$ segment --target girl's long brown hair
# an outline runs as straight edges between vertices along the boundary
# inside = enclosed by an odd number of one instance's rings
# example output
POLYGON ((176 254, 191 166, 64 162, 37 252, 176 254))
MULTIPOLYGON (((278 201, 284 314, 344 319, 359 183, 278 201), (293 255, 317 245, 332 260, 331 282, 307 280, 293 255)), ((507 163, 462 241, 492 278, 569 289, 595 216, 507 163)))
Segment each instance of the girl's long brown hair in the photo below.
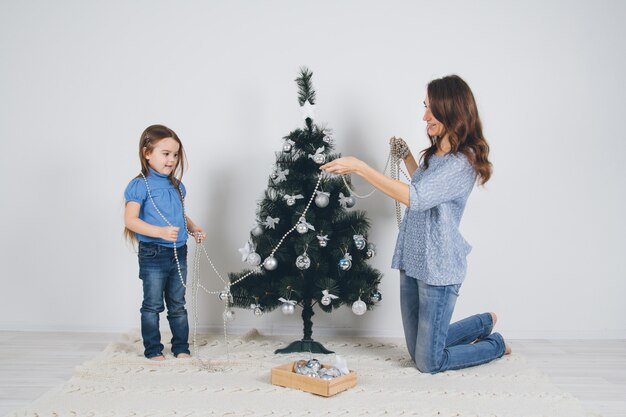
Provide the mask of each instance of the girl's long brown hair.
MULTIPOLYGON (((473 93, 465 81, 456 75, 450 75, 445 77, 433 80, 428 84, 427 91, 431 111, 434 117, 443 125, 451 146, 450 152, 454 154, 461 153, 466 156, 476 171, 479 184, 483 185, 490 179, 492 172, 492 165, 488 158, 489 146, 482 132, 482 126, 473 93)), ((431 146, 422 151, 421 159, 427 169, 430 157, 437 151, 437 138, 429 135, 431 146)))
MULTIPOLYGON (((156 124, 146 128, 141 135, 139 143, 139 157, 141 165, 141 171, 146 178, 149 173, 149 163, 145 156, 152 153, 157 143, 166 138, 173 138, 179 145, 179 156, 177 165, 173 171, 169 174, 169 179, 176 189, 178 189, 184 173, 186 162, 186 157, 182 142, 176 133, 169 128, 163 125, 156 124)), ((125 227, 124 234, 127 239, 132 242, 137 242, 136 233, 125 227)), ((136 178, 142 177, 138 174, 136 178)))

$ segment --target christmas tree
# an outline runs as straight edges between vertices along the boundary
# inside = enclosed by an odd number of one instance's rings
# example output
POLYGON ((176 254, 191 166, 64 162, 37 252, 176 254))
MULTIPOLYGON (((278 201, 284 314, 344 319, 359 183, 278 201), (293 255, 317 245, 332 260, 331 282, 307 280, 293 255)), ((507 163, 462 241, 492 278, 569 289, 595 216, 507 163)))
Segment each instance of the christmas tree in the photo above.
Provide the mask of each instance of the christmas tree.
POLYGON ((382 274, 369 266, 366 261, 375 254, 375 247, 366 240, 370 225, 365 212, 351 209, 356 201, 351 194, 349 178, 325 174, 318 168, 323 164, 341 155, 332 153, 334 146, 330 130, 314 124, 313 113, 316 97, 312 84, 312 72, 302 67, 296 80, 299 90, 298 100, 304 115, 305 126, 292 132, 283 139, 282 150, 276 153, 275 165, 269 177, 267 188, 257 210, 257 225, 251 230, 249 240, 241 250, 243 261, 256 268, 229 274, 231 284, 229 297, 234 306, 251 309, 259 316, 280 306, 282 314, 293 314, 297 306, 301 307, 304 327, 302 340, 291 343, 286 349, 278 349, 275 353, 301 352, 332 353, 312 339, 312 325, 313 307, 317 304, 322 311, 329 313, 343 305, 351 306, 354 313, 360 315, 382 298, 378 287, 382 274))

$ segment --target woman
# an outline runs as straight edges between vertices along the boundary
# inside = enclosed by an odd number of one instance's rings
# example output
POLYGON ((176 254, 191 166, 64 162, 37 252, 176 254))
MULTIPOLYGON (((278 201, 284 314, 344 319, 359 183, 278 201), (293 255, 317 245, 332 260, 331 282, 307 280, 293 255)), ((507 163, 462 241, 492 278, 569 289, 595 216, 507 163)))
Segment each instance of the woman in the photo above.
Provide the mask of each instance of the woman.
POLYGON ((355 157, 338 158, 320 168, 330 173, 343 174, 356 173, 389 196, 407 206, 397 240, 392 267, 400 270, 401 288, 401 310, 405 336, 409 353, 417 368, 422 372, 434 373, 482 364, 511 352, 499 333, 491 333, 496 321, 495 313, 478 314, 454 323, 450 322, 457 297, 466 272, 466 257, 471 249, 458 230, 467 199, 476 181, 482 185, 491 177, 491 164, 488 159, 489 147, 482 133, 482 128, 474 97, 468 85, 459 76, 453 75, 431 81, 428 85, 423 119, 427 124, 427 133, 432 145, 423 151, 419 165, 402 139, 393 137, 391 142, 400 154, 412 178, 409 185, 383 175, 355 157))

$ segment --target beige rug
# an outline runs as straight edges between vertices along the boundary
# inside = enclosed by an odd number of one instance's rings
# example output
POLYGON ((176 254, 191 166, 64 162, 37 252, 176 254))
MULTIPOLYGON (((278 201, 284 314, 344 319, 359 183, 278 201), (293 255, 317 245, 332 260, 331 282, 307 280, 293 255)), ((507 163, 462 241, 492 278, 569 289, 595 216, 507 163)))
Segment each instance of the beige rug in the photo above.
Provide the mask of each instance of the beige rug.
MULTIPOLYGON (((121 416, 325 416, 333 415, 368 416, 390 415, 452 417, 535 417, 576 417, 585 415, 578 400, 554 386, 544 374, 528 366, 523 357, 514 354, 482 366, 434 375, 422 374, 410 364, 403 339, 390 339, 327 337, 318 340, 348 360, 349 367, 358 373, 357 386, 333 397, 326 398, 296 390, 270 385, 269 376, 272 367, 308 356, 304 354, 275 355, 273 351, 291 341, 294 337, 266 337, 253 330, 244 336, 230 338, 228 362, 223 337, 216 335, 199 337, 199 354, 210 366, 205 368, 195 359, 169 359, 159 363, 143 359, 141 341, 138 334, 132 333, 109 345, 99 356, 76 369, 72 378, 63 386, 51 391, 13 416, 74 416, 78 417, 121 416)), ((314 355, 324 362, 334 363, 334 355, 314 355)))

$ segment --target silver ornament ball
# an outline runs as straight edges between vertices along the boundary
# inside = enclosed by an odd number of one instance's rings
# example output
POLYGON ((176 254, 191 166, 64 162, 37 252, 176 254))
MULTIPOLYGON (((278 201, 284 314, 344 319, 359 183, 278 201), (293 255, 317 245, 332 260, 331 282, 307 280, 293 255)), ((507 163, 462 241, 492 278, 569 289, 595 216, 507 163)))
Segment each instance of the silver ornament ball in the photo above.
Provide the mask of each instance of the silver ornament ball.
POLYGON ((326 159, 325 155, 320 153, 321 154, 315 154, 312 159, 313 159, 314 162, 320 165, 324 163, 326 159))
POLYGON ((320 240, 319 242, 319 246, 322 247, 326 247, 328 243, 326 240, 320 240))
POLYGON ((300 270, 304 270, 309 268, 311 264, 310 258, 305 254, 304 255, 300 255, 296 260, 296 265, 300 270))
POLYGON ((260 265, 261 261, 261 258, 259 254, 255 252, 251 252, 246 259, 246 262, 251 265, 253 266, 257 266, 260 265))
POLYGON ((325 306, 327 306, 331 304, 332 302, 332 300, 330 296, 328 295, 324 295, 321 300, 321 304, 325 306))
POLYGON ((278 265, 277 259, 275 257, 271 256, 267 258, 266 258, 263 264, 264 268, 267 270, 271 271, 276 269, 278 265))
POLYGON ((352 309, 353 313, 360 316, 361 315, 365 314, 367 307, 365 303, 360 299, 359 299, 352 304, 352 309))
POLYGON ((263 233, 263 229, 260 225, 256 225, 251 231, 251 234, 256 237, 258 237, 262 235, 263 233))
POLYGON ((298 233, 303 234, 307 233, 308 230, 308 226, 304 223, 302 222, 297 224, 296 229, 298 233))
POLYGON ((382 299, 382 295, 380 291, 375 291, 371 296, 371 298, 372 302, 377 303, 381 301, 382 299))
POLYGON ((287 142, 285 142, 282 148, 283 152, 288 153, 290 153, 291 152, 293 148, 291 143, 287 142))
POLYGON ((324 208, 328 206, 329 202, 330 201, 328 196, 324 194, 318 194, 315 198, 315 204, 320 208, 324 208))
POLYGON ((341 270, 346 271, 350 269, 352 265, 352 261, 348 259, 345 258, 341 258, 343 259, 340 259, 338 264, 341 270))
POLYGON ((286 200, 286 204, 289 206, 291 206, 295 205, 296 201, 295 198, 291 197, 286 200))
POLYGON ((273 180, 276 180, 278 177, 278 175, 275 171, 270 174, 270 178, 273 180))
POLYGON ((354 239, 355 245, 358 250, 361 250, 365 249, 366 245, 366 240, 361 236, 358 237, 354 239))
POLYGON ((262 306, 256 306, 254 309, 254 315, 257 317, 259 317, 263 315, 264 309, 262 306))
POLYGON ((355 206, 356 202, 355 198, 351 196, 347 196, 345 202, 346 202, 346 206, 347 208, 351 208, 355 206))
POLYGON ((291 303, 286 302, 282 304, 281 309, 282 313, 286 315, 293 315, 295 311, 295 306, 291 303))

